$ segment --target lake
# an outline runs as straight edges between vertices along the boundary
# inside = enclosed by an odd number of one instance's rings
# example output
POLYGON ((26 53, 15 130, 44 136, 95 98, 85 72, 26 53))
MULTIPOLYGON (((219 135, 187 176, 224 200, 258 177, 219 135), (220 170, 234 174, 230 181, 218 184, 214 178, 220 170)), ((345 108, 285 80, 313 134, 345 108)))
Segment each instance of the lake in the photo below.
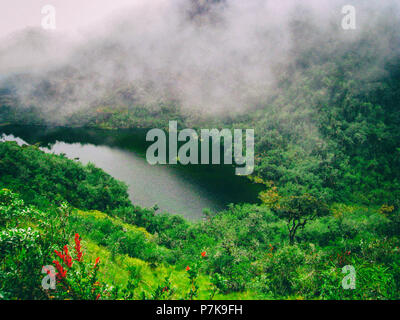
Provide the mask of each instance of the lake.
POLYGON ((145 142, 146 129, 106 130, 86 128, 76 128, 29 126, 7 126, 0 126, 0 140, 15 141, 21 144, 38 144, 43 151, 58 154, 65 154, 68 158, 78 160, 85 164, 91 162, 117 179, 125 182, 128 186, 128 192, 132 202, 143 207, 151 207, 157 204, 161 211, 182 215, 191 220, 200 220, 204 208, 208 208, 215 212, 222 210, 230 203, 257 202, 257 195, 261 188, 259 185, 254 184, 245 177, 236 176, 232 165, 152 165, 148 164, 145 157, 146 149, 152 142, 145 142))

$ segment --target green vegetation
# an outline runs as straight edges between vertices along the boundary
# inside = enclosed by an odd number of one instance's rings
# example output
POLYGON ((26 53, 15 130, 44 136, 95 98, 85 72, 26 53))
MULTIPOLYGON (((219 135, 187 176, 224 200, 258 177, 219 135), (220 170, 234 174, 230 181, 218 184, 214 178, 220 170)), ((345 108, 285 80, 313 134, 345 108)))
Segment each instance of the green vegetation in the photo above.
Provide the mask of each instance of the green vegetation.
POLYGON ((0 182, 14 190, 19 190, 26 200, 34 204, 40 204, 49 200, 53 203, 59 203, 65 201, 74 206, 84 209, 89 209, 103 210, 129 204, 129 200, 126 192, 127 188, 123 183, 116 180, 91 164, 85 167, 78 162, 70 161, 62 155, 57 157, 39 152, 37 147, 33 146, 23 146, 23 152, 19 151, 20 147, 15 143, 3 143, 0 149, 0 182))
POLYGON ((19 147, 15 142, 0 143, 1 164, 0 169, 0 296, 7 299, 261 299, 399 299, 400 285, 400 220, 398 208, 389 205, 379 206, 349 205, 337 203, 326 204, 311 197, 284 196, 275 185, 266 184, 266 191, 260 194, 262 205, 237 205, 217 214, 205 211, 205 220, 193 223, 178 216, 156 213, 151 209, 143 209, 127 202, 126 187, 92 165, 85 166, 61 156, 44 153, 34 146, 19 147), (57 290, 43 290, 41 284, 43 277, 42 266, 57 265, 56 260, 66 273, 63 278, 58 271, 57 290), (356 289, 345 291, 342 287, 344 265, 353 265, 356 271, 356 289), (113 192, 105 194, 101 204, 97 200, 101 189, 112 188, 113 192), (63 256, 71 256, 72 263, 58 258, 55 249, 63 256), (76 251, 76 233, 83 248, 76 251), (84 252, 81 261, 75 260, 77 251, 84 252), (77 178, 81 183, 82 197, 77 192, 77 178), (290 229, 294 222, 297 227, 295 233, 290 229), (93 268, 98 256, 100 262, 93 268), (65 244, 69 253, 65 255, 65 244), (53 188, 48 187, 53 180, 53 188))
MULTIPOLYGON (((386 12, 370 26, 347 38, 334 32, 336 25, 327 32, 312 24, 311 20, 293 21, 290 34, 293 45, 286 65, 277 66, 277 82, 273 92, 265 92, 265 100, 240 112, 220 115, 184 110, 178 101, 162 101, 147 105, 136 103, 134 85, 117 83, 103 98, 72 113, 63 113, 61 120, 42 111, 40 103, 63 91, 47 80, 26 76, 27 83, 35 79, 38 88, 32 104, 22 105, 18 98, 18 85, 24 82, 24 75, 11 77, 0 90, 0 123, 23 124, 58 124, 112 129, 123 128, 166 128, 170 120, 177 120, 180 128, 255 128, 255 170, 251 180, 266 187, 259 195, 261 205, 233 205, 218 214, 206 210, 204 221, 190 222, 179 216, 155 213, 153 209, 144 209, 130 203, 125 186, 91 164, 84 166, 63 156, 45 154, 33 145, 20 147, 15 143, 0 143, 0 193, 0 295, 4 298, 58 298, 98 298, 92 292, 101 292, 100 299, 190 299, 233 298, 336 299, 400 299, 400 90, 399 20, 396 13, 386 12), (71 286, 94 285, 98 280, 101 290, 67 290, 53 293, 42 291, 40 267, 51 264, 55 258, 54 249, 59 251, 68 243, 72 249, 76 232, 81 236, 85 254, 83 264, 71 266, 71 286), (342 267, 352 265, 356 272, 356 289, 347 291, 342 286, 342 267), (101 261, 96 275, 88 269, 98 256, 101 261), (80 279, 75 267, 86 271, 80 279)), ((74 79, 60 70, 61 79, 74 79)), ((61 89, 68 85, 59 79, 61 89)))

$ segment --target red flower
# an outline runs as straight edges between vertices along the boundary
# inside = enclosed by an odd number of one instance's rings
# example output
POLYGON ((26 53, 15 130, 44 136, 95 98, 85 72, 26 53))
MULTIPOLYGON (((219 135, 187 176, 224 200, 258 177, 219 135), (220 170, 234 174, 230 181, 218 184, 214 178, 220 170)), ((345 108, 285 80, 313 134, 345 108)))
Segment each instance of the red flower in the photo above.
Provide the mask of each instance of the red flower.
POLYGON ((56 275, 59 280, 60 280, 66 277, 66 275, 67 271, 63 269, 63 268, 60 263, 56 260, 53 261, 53 262, 55 265, 58 272, 56 275))
POLYGON ((75 234, 75 249, 77 258, 74 260, 78 261, 81 261, 82 255, 83 257, 83 254, 81 250, 81 246, 79 236, 79 234, 75 234))
POLYGON ((66 265, 69 269, 71 267, 73 263, 72 258, 69 254, 67 245, 65 245, 63 249, 64 250, 64 254, 56 250, 54 250, 57 255, 66 265))
POLYGON ((73 263, 72 258, 69 254, 68 252, 68 248, 66 244, 64 247, 64 261, 68 268, 70 268, 71 267, 73 263))
POLYGON ((100 297, 102 295, 99 293, 96 298, 97 301, 100 297))
POLYGON ((94 266, 94 268, 98 267, 99 261, 100 263, 100 258, 98 257, 97 256, 94 266))
POLYGON ((206 255, 206 251, 203 251, 201 254, 202 257, 205 257, 206 255))
POLYGON ((56 250, 54 250, 54 251, 60 259, 64 261, 64 255, 60 252, 56 250))
POLYGON ((186 268, 186 271, 189 271, 190 269, 190 267, 188 265, 186 268))

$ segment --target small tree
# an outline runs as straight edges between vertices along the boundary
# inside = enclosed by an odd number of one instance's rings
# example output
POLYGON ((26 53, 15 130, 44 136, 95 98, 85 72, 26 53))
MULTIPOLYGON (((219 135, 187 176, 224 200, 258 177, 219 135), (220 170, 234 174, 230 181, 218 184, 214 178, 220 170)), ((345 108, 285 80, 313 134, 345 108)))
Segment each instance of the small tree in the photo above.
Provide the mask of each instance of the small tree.
POLYGON ((303 229, 308 221, 314 220, 316 217, 326 215, 329 211, 328 206, 323 202, 308 194, 305 194, 300 196, 293 196, 281 198, 279 202, 278 206, 275 210, 279 216, 287 221, 287 225, 289 233, 289 238, 290 244, 294 244, 296 233, 298 229, 303 229))
POLYGON ((271 188, 260 193, 260 198, 264 204, 271 208, 279 217, 285 219, 287 223, 290 244, 294 243, 297 230, 304 228, 307 222, 315 219, 316 217, 325 215, 329 213, 329 209, 326 203, 309 194, 305 194, 298 196, 281 196, 278 191, 276 186, 274 186, 272 182, 264 183, 271 188))

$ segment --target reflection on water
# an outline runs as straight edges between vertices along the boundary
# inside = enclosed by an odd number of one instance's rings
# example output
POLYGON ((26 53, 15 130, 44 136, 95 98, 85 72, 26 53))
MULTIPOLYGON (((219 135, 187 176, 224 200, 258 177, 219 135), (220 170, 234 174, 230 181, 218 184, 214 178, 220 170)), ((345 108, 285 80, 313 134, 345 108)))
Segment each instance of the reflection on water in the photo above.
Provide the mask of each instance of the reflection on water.
POLYGON ((199 219, 202 215, 203 208, 209 208, 215 211, 222 210, 228 203, 255 202, 259 187, 249 182, 246 178, 235 176, 233 166, 204 166, 160 165, 152 166, 148 164, 145 158, 145 150, 148 145, 145 140, 145 130, 127 130, 111 131, 95 129, 50 128, 26 126, 2 126, 0 130, 2 134, 2 140, 12 140, 22 144, 27 143, 31 144, 40 143, 42 150, 58 154, 63 153, 70 159, 78 158, 84 164, 91 162, 119 180, 124 181, 128 186, 128 191, 132 202, 141 206, 150 207, 157 204, 162 211, 181 214, 190 219, 199 219))

